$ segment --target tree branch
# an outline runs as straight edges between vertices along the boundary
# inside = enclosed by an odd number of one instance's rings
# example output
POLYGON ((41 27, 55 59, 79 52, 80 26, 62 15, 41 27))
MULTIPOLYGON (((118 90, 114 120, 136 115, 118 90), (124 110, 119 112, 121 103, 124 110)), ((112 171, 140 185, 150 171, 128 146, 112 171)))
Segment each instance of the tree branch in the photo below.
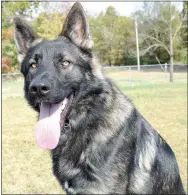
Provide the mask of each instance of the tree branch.
POLYGON ((164 72, 164 69, 161 63, 160 62, 159 58, 155 55, 155 57, 157 61, 161 67, 161 68, 164 72))
POLYGON ((176 30, 173 37, 172 36, 172 40, 174 40, 179 30, 181 29, 182 25, 183 22, 182 21, 176 30))
POLYGON ((160 46, 164 47, 169 54, 170 54, 170 52, 166 45, 162 42, 156 38, 149 35, 145 35, 147 39, 148 36, 149 39, 153 39, 154 40, 160 44, 160 46))
POLYGON ((163 47, 163 45, 159 44, 152 44, 154 45, 150 45, 147 49, 143 50, 141 54, 139 55, 141 56, 145 55, 150 49, 155 48, 155 49, 159 47, 163 47))

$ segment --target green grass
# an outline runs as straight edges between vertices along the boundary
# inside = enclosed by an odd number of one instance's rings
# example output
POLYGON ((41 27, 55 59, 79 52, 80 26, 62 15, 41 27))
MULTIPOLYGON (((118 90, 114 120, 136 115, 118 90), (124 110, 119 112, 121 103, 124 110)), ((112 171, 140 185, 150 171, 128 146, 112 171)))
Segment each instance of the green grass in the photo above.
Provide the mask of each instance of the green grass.
MULTIPOLYGON (((34 125, 36 124, 37 118, 36 114, 27 104, 23 97, 23 84, 21 80, 20 81, 10 82, 3 82, 2 91, 2 120, 2 130, 2 192, 8 194, 59 194, 63 193, 60 186, 52 173, 52 165, 49 151, 45 151, 41 149, 36 145, 34 137, 34 125)), ((175 83, 159 83, 154 85, 151 83, 132 85, 128 84, 121 80, 117 81, 120 77, 113 77, 123 92, 130 97, 137 108, 152 125, 167 141, 175 152, 180 169, 181 176, 186 190, 187 190, 187 83, 185 79, 183 81, 175 83)))

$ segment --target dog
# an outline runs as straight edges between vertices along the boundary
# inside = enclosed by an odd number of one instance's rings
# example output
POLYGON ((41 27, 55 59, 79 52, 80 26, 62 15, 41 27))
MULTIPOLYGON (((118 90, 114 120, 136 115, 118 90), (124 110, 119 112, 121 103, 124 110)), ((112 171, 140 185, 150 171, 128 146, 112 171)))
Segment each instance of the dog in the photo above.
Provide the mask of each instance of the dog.
POLYGON ((56 40, 45 40, 37 36, 29 26, 22 18, 17 16, 14 20, 15 36, 15 41, 18 51, 18 58, 21 64, 21 71, 24 77, 24 85, 25 97, 31 107, 39 113, 39 120, 35 127, 35 136, 37 144, 44 149, 50 149, 53 163, 53 172, 60 184, 67 194, 177 194, 185 194, 180 176, 177 162, 174 153, 170 147, 166 142, 138 111, 129 98, 124 95, 120 91, 103 73, 100 65, 92 52, 93 44, 85 14, 81 4, 77 2, 72 7, 68 14, 64 24, 62 30, 56 40))

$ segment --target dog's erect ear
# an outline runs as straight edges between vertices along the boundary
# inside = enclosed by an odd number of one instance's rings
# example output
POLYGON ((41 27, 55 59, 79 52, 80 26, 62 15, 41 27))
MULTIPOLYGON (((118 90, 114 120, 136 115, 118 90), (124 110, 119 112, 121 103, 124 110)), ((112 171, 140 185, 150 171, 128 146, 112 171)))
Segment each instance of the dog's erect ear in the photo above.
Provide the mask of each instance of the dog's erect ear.
POLYGON ((13 22, 14 24, 14 37, 17 48, 19 53, 18 58, 19 62, 21 62, 26 54, 28 50, 31 45, 31 44, 36 38, 32 30, 21 17, 15 17, 13 22))
POLYGON ((69 12, 64 24, 63 29, 59 36, 64 36, 68 38, 77 45, 85 49, 91 49, 93 46, 93 42, 90 35, 88 22, 87 22, 84 10, 80 3, 76 2, 72 7, 70 11, 69 12))

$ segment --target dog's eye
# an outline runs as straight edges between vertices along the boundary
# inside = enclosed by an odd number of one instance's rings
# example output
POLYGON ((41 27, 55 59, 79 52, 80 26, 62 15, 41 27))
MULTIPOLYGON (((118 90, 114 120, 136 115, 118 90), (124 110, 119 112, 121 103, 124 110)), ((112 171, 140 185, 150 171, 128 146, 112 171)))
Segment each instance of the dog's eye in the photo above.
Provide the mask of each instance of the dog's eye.
POLYGON ((63 61, 62 64, 62 66, 66 67, 67 66, 71 63, 68 61, 63 61))
POLYGON ((30 66, 34 69, 37 68, 38 65, 36 63, 32 63, 30 66))

